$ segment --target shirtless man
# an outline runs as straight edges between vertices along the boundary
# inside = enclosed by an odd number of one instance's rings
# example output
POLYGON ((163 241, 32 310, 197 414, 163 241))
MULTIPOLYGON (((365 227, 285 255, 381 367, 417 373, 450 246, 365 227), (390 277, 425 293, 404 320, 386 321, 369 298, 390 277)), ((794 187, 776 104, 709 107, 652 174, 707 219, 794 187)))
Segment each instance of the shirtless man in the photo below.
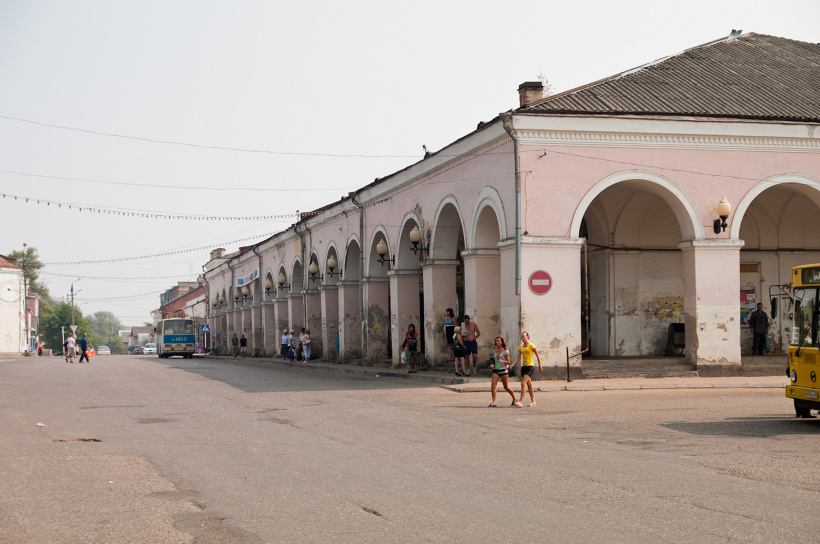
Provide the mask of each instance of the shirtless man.
POLYGON ((469 374, 471 371, 473 375, 477 375, 477 348, 478 350, 477 340, 481 333, 475 322, 472 322, 469 315, 464 315, 463 320, 462 335, 464 342, 465 348, 463 352, 465 360, 464 362, 469 374), (470 369, 470 362, 472 359, 472 371, 470 369))

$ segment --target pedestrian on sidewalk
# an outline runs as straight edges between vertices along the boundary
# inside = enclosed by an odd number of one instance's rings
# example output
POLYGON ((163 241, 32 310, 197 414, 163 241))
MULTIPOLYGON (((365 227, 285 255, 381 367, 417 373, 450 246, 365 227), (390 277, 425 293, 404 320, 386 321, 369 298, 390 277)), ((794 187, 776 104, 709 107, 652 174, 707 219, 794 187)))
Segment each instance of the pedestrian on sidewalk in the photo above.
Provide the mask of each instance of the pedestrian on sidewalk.
POLYGON ((516 402, 516 395, 509 385, 508 377, 510 364, 510 354, 505 339, 500 335, 495 338, 495 344, 493 354, 493 369, 491 390, 492 402, 488 407, 496 407, 497 387, 497 382, 501 379, 505 390, 511 395, 514 405, 516 402))
POLYGON ((247 355, 247 333, 243 333, 242 337, 240 337, 239 341, 240 347, 240 351, 242 355, 242 357, 246 357, 247 355))
POLYGON ((64 352, 67 363, 73 363, 73 359, 75 352, 76 344, 73 333, 70 333, 64 344, 64 352))
POLYGON ((406 360, 408 367, 408 373, 416 373, 418 370, 418 334, 415 329, 415 325, 411 322, 408 326, 405 338, 402 344, 402 349, 405 350, 406 360))
POLYGON ((295 358, 296 344, 296 340, 294 336, 296 330, 290 330, 287 339, 288 343, 288 347, 287 358, 291 361, 289 362, 294 362, 295 358))
POLYGON ((766 339, 769 327, 769 322, 767 314, 763 309, 763 304, 758 302, 756 311, 751 313, 749 320, 749 325, 753 335, 753 339, 752 354, 763 355, 764 352, 766 339))
POLYGON ((462 330, 464 345, 464 354, 467 370, 465 375, 469 376, 471 371, 471 357, 472 359, 472 371, 473 375, 477 375, 477 351, 478 349, 477 340, 481 333, 476 323, 471 320, 469 315, 464 315, 463 320, 464 324, 462 330))
POLYGON ((456 325, 453 308, 447 308, 445 311, 444 330, 444 334, 447 345, 450 346, 448 362, 454 360, 453 350, 451 348, 453 341, 454 330, 456 325))
POLYGON ((310 333, 309 329, 304 329, 304 333, 301 341, 303 353, 304 362, 309 362, 311 354, 310 343, 311 342, 310 337, 310 333))
POLYGON ((538 362, 539 373, 543 372, 540 356, 535 345, 529 342, 529 335, 526 331, 522 331, 521 336, 522 343, 519 347, 519 352, 516 359, 511 366, 514 366, 521 359, 521 394, 520 398, 517 402, 513 402, 514 406, 522 407, 525 391, 529 391, 531 402, 526 406, 531 407, 535 407, 534 391, 531 378, 534 372, 534 363, 533 358, 535 357, 538 362))
MULTIPOLYGON (((87 352, 90 344, 87 338, 87 333, 83 333, 83 337, 80 340, 80 356, 79 363, 83 363, 83 358, 85 358, 86 362, 90 362, 87 352)), ((91 347, 93 350, 93 345, 91 347)))
POLYGON ((237 333, 234 333, 232 338, 231 339, 233 358, 236 359, 239 351, 239 342, 237 333))
POLYGON ((459 326, 454 327, 454 333, 453 342, 451 346, 453 350, 454 356, 455 376, 459 377, 470 376, 465 365, 465 347, 463 338, 461 332, 462 328, 459 326), (459 364, 463 370, 463 374, 459 369, 459 364))
POLYGON ((288 330, 284 329, 282 332, 280 350, 280 352, 283 358, 287 358, 287 353, 289 345, 288 338, 288 330))

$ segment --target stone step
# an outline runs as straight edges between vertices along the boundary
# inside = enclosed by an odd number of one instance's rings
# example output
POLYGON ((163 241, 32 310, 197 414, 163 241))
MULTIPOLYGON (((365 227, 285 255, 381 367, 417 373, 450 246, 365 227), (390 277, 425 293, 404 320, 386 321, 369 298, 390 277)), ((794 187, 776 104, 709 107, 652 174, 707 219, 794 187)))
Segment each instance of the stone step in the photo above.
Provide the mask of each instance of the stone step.
POLYGON ((630 366, 603 366, 588 368, 590 367, 582 366, 582 373, 609 372, 615 373, 620 372, 683 372, 694 371, 697 369, 691 365, 666 365, 648 366, 632 365, 630 366))
POLYGON ((619 371, 615 372, 601 371, 583 371, 584 378, 596 379, 615 378, 646 378, 687 377, 695 378, 699 376, 696 370, 680 371, 643 371, 619 371))

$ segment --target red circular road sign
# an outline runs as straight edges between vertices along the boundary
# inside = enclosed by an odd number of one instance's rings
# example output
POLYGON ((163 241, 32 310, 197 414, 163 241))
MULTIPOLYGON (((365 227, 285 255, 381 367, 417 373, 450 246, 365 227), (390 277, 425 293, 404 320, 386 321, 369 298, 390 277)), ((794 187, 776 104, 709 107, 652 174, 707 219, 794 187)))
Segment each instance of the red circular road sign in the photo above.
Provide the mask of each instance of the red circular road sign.
POLYGON ((545 271, 541 270, 537 270, 530 275, 528 283, 531 291, 537 295, 544 295, 552 288, 552 280, 550 275, 545 271))

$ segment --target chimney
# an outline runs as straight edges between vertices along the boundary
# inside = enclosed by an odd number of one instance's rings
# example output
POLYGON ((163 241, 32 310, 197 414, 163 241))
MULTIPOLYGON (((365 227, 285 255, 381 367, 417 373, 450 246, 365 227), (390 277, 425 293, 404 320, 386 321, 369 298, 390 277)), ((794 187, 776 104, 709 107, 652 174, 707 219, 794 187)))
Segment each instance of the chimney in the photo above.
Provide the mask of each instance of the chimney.
POLYGON ((518 91, 519 93, 520 107, 524 107, 543 98, 544 88, 542 82, 538 81, 525 82, 519 85, 518 91))
POLYGON ((223 248, 218 248, 211 251, 210 255, 210 259, 212 260, 224 257, 226 250, 223 248))

